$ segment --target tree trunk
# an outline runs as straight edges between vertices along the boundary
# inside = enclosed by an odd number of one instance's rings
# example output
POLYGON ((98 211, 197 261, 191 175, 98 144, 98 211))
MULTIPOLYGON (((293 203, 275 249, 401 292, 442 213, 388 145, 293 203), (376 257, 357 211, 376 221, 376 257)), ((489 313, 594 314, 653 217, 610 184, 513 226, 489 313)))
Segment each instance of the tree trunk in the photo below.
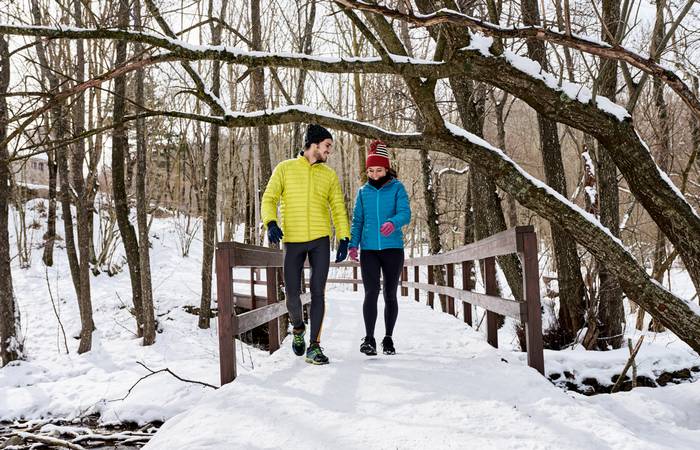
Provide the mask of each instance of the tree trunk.
MULTIPOLYGON (((146 187, 147 167, 146 163, 147 155, 146 128, 145 119, 136 120, 137 151, 136 176, 136 206, 138 230, 139 235, 138 239, 142 312, 143 334, 143 346, 153 345, 156 338, 156 332, 155 315, 153 302, 150 263, 150 244, 148 234, 148 226, 147 215, 149 204, 146 194, 146 187)), ((140 69, 135 72, 136 82, 136 99, 140 102, 145 102, 144 85, 144 70, 140 69)), ((141 5, 140 0, 135 0, 133 5, 134 11, 135 29, 142 30, 141 17, 141 5)), ((135 52, 140 55, 144 50, 143 44, 139 43, 135 45, 135 52)))
MULTIPOLYGON (((211 125, 210 132, 207 183, 206 206, 203 229, 203 254, 201 278, 202 286, 198 324, 199 328, 206 329, 210 327, 212 278, 212 264, 216 242, 217 206, 219 149, 220 131, 218 125, 211 125)), ((218 97, 220 93, 220 63, 217 59, 212 64, 212 75, 213 79, 212 94, 218 97)), ((212 37, 212 45, 221 45, 221 25, 212 22, 210 26, 212 37)), ((224 20, 227 0, 223 0, 219 17, 224 20)), ((209 18, 213 19, 213 0, 209 1, 209 18)), ((264 131, 267 135, 267 127, 261 127, 264 131)), ((212 110, 213 115, 219 112, 212 110)))
MULTIPOLYGON (((112 136, 112 187, 118 226, 126 254, 130 277, 134 310, 137 326, 137 336, 142 337, 144 330, 143 311, 139 251, 135 230, 129 220, 129 209, 125 179, 125 162, 128 155, 128 140, 126 126, 120 123, 125 115, 126 80, 124 75, 115 78, 114 83, 113 109, 114 123, 120 124, 113 129, 112 136)), ((119 0, 118 27, 125 29, 129 26, 129 0, 119 0)), ((127 55, 127 41, 116 41, 115 46, 115 66, 119 67, 125 63, 127 55)))
POLYGON ((48 196, 48 207, 47 230, 44 236, 44 249, 42 259, 45 265, 49 267, 53 266, 53 259, 54 247, 56 236, 56 220, 57 172, 57 167, 54 149, 47 152, 48 161, 47 163, 49 175, 48 196))
MULTIPOLYGON (((313 0, 301 2, 297 0, 297 7, 300 12, 302 8, 308 8, 308 13, 303 34, 300 38, 298 52, 309 55, 313 52, 312 40, 316 14, 316 0, 313 0)), ((300 123, 296 122, 293 125, 292 139, 293 145, 291 150, 292 154, 290 156, 292 157, 303 148, 303 133, 300 123)), ((295 104, 302 104, 304 98, 305 86, 305 82, 308 72, 306 69, 300 69, 295 92, 295 104)))
MULTIPOLYGON (((602 350, 609 348, 618 349, 623 345, 623 324, 625 320, 622 298, 622 290, 616 277, 612 275, 606 265, 605 260, 597 260, 599 284, 599 293, 597 313, 598 335, 597 347, 602 350)), ((619 237, 620 233, 619 214, 619 195, 617 179, 617 169, 607 149, 598 143, 597 151, 598 169, 598 191, 600 219, 601 223, 609 229, 614 236, 619 237)), ((601 39, 615 46, 616 35, 620 20, 620 0, 603 0, 603 23, 601 39)), ((615 101, 617 86, 617 63, 613 60, 603 59, 601 63, 601 68, 598 81, 599 85, 599 94, 615 101)))
MULTIPOLYGON (((16 310, 12 280, 8 221, 10 190, 10 165, 8 149, 7 145, 0 145, 0 367, 20 358, 21 350, 18 333, 20 329, 18 316, 16 310)), ((9 120, 9 112, 5 96, 1 95, 8 92, 10 80, 10 58, 8 41, 0 34, 0 142, 4 141, 7 135, 7 124, 9 120)))
MULTIPOLYGON (((260 197, 260 190, 265 188, 272 172, 270 152, 270 146, 269 131, 267 126, 259 126, 257 129, 257 139, 260 170, 259 188, 255 193, 256 198, 260 197)), ((266 105, 264 82, 264 68, 259 68, 251 71, 251 95, 253 107, 257 110, 264 110, 266 105)), ((251 40, 252 46, 251 51, 262 51, 262 41, 260 0, 251 0, 251 30, 252 36, 251 40)))
MULTIPOLYGON (((78 353, 90 352, 94 327, 91 299, 90 282, 90 227, 88 221, 92 216, 88 213, 92 206, 87 204, 87 196, 83 175, 83 170, 85 154, 85 141, 81 138, 72 147, 71 169, 76 208, 77 230, 79 262, 79 278, 80 288, 78 300, 81 320, 81 332, 78 353)), ((84 93, 80 93, 74 98, 73 107, 73 132, 76 136, 82 134, 85 130, 85 110, 84 93)), ((85 76, 85 61, 84 42, 81 38, 76 43, 76 60, 74 77, 76 83, 83 83, 85 76)), ((77 27, 82 27, 82 8, 80 0, 73 0, 74 18, 77 27)))
MULTIPOLYGON (((550 222, 551 232, 559 284, 559 296, 560 302, 559 321, 562 329, 566 334, 569 340, 573 339, 579 329, 583 326, 585 306, 584 297, 584 286, 580 271, 580 262, 575 241, 556 223, 550 222)), ((557 128, 557 123, 538 114, 538 121, 541 149, 546 183, 566 198, 566 181, 557 128)), ((521 5, 523 24, 531 26, 540 26, 540 18, 537 0, 522 0, 521 5)), ((544 43, 530 38, 527 43, 529 57, 539 63, 544 71, 548 68, 544 43)))

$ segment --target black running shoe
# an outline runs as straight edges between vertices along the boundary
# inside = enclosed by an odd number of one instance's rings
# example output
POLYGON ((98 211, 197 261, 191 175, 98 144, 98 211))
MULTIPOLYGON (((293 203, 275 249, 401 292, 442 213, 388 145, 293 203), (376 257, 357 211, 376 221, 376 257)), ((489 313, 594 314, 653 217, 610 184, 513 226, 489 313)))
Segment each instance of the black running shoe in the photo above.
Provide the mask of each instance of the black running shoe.
POLYGON ((292 346, 293 352, 298 356, 302 356, 305 351, 305 342, 304 338, 305 330, 298 331, 300 332, 293 331, 293 335, 292 346))
POLYGON ((363 337, 363 341, 360 347, 361 352, 368 356, 373 356, 377 354, 376 349, 376 342, 374 338, 368 336, 364 338, 363 337))
POLYGON ((305 361, 310 364, 321 365, 328 364, 329 360, 323 353, 321 348, 318 343, 312 342, 306 351, 305 361))
POLYGON ((388 355, 393 355, 396 353, 393 342, 392 338, 389 336, 385 336, 382 342, 383 354, 388 355))

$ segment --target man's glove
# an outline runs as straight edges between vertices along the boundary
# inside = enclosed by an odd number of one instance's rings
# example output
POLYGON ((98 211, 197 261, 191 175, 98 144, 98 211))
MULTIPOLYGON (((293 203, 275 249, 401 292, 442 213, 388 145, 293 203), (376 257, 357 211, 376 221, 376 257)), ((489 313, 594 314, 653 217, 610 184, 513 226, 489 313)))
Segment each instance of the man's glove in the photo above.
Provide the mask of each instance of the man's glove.
POLYGON ((353 247, 349 249, 349 256, 351 260, 357 262, 358 260, 358 249, 357 247, 353 247))
POLYGON ((395 229, 395 227, 393 223, 389 221, 386 221, 380 228, 380 233, 385 237, 386 237, 393 233, 395 229))
POLYGON ((335 263, 339 263, 343 261, 347 258, 348 251, 349 239, 347 238, 343 238, 339 243, 339 245, 337 251, 335 263))
POLYGON ((276 221, 270 221, 267 225, 267 231, 269 242, 274 244, 278 244, 283 236, 283 232, 282 231, 277 224, 276 221))

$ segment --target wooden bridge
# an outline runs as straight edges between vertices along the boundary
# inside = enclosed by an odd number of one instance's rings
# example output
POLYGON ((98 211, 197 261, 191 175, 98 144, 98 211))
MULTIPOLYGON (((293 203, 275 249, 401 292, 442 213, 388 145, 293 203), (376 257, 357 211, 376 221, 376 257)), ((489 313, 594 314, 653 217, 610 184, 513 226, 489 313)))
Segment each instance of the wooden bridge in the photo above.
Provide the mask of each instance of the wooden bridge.
MULTIPOLYGON (((411 288, 414 292, 414 301, 420 301, 420 291, 427 292, 427 305, 433 308, 435 294, 439 295, 443 312, 457 317, 457 302, 462 302, 464 322, 472 326, 472 304, 486 310, 486 337, 489 344, 498 348, 497 332, 499 315, 510 317, 521 322, 525 328, 528 365, 544 375, 544 367, 537 245, 537 238, 532 226, 522 226, 509 229, 480 241, 441 254, 406 259, 402 273, 401 296, 407 297, 411 288), (519 301, 497 297, 496 257, 517 253, 523 269, 523 299, 519 301), (485 292, 474 292, 470 276, 474 262, 481 260, 485 292), (433 272, 437 266, 445 266, 446 280, 444 285, 436 285, 433 272), (461 288, 455 286, 455 265, 461 265, 461 288), (428 276, 425 282, 420 281, 420 269, 426 265, 428 276), (411 266, 413 270, 413 281, 408 280, 411 266)), ((282 284, 283 251, 233 242, 219 242, 216 251, 216 262, 221 385, 232 382, 236 377, 236 354, 234 337, 267 323, 270 353, 279 349, 281 340, 279 318, 287 312, 285 302, 279 301, 282 284), (250 279, 233 279, 233 269, 249 268, 250 279), (249 284, 250 294, 234 293, 234 284, 249 284), (256 279, 255 274, 263 269, 265 274, 265 280, 256 279), (256 286, 265 286, 265 295, 256 294, 256 286), (234 306, 247 312, 236 314, 234 306)), ((351 283, 355 292, 362 282, 358 275, 359 263, 350 261, 337 264, 332 262, 331 266, 352 268, 352 279, 328 279, 328 283, 351 283)), ((310 294, 303 294, 302 303, 308 306, 310 294)))

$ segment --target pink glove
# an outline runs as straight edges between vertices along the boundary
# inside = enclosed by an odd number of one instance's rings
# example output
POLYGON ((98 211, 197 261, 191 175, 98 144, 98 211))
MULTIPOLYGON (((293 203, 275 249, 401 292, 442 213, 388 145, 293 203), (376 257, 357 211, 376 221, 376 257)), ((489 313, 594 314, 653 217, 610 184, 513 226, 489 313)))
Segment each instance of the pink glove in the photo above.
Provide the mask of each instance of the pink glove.
POLYGON ((358 261, 358 249, 357 247, 353 247, 349 249, 349 256, 352 261, 358 261))
POLYGON ((383 236, 387 237, 388 236, 392 233, 394 232, 395 228, 394 224, 392 222, 386 221, 380 228, 380 232, 383 236))

